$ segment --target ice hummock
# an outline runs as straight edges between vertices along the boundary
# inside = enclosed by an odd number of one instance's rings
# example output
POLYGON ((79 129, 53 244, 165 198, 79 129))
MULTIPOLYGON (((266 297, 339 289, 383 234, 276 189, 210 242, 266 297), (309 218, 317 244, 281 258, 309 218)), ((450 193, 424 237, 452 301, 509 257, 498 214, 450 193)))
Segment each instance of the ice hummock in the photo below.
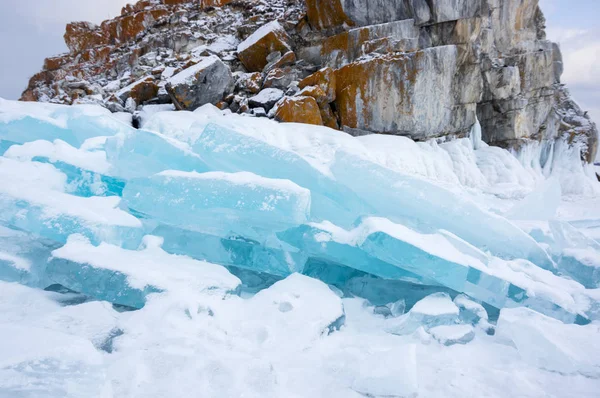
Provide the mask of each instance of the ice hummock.
POLYGON ((404 137, 374 135, 356 138, 324 127, 278 124, 263 118, 225 114, 210 105, 193 112, 160 112, 149 114, 138 131, 100 109, 0 102, 0 340, 10 345, 0 370, 0 395, 75 396, 182 396, 200 390, 211 396, 460 396, 483 390, 491 396, 538 396, 549 391, 556 396, 595 396, 599 387, 597 349, 600 296, 597 254, 595 180, 575 166, 581 160, 557 144, 551 168, 535 164, 540 147, 532 145, 518 155, 482 143, 475 125, 471 138, 416 143, 404 137), (586 203, 572 195, 584 194, 586 203), (28 130, 17 138, 16 129, 28 130))

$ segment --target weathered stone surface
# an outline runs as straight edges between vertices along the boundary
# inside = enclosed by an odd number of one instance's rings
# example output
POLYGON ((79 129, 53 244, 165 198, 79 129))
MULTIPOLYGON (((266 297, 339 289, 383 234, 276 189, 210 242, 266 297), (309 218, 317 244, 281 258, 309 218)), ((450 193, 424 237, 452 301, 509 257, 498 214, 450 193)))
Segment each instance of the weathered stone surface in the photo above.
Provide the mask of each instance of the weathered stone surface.
POLYGON ((417 25, 422 25, 438 23, 474 17, 483 14, 487 9, 487 0, 441 0, 437 1, 425 0, 307 0, 307 14, 310 24, 316 29, 327 29, 344 26, 354 26, 359 27, 409 19, 414 19, 417 25))
POLYGON ((232 82, 232 77, 230 68, 226 65, 216 56, 207 57, 197 64, 188 68, 169 79, 166 88, 171 98, 177 109, 184 110, 193 110, 205 104, 210 103, 214 104, 218 103, 231 88, 232 82))
POLYGON ((274 60, 270 61, 264 68, 263 73, 268 73, 271 69, 282 68, 293 65, 296 61, 296 54, 292 51, 288 51, 280 57, 274 60))
POLYGON ((59 69, 66 64, 71 61, 71 56, 67 55, 51 57, 45 59, 44 62, 44 70, 51 71, 53 71, 59 69))
POLYGON ((296 80, 297 76, 297 72, 287 65, 286 67, 282 68, 277 68, 273 69, 266 74, 264 81, 263 88, 277 88, 283 90, 287 89, 292 82, 296 80))
MULTIPOLYGON (((475 120, 475 106, 466 107, 456 101, 457 94, 452 90, 459 86, 455 82, 459 70, 458 59, 458 51, 456 46, 445 46, 427 49, 413 53, 388 55, 350 64, 336 71, 337 87, 336 105, 342 126, 381 133, 408 135, 416 139, 422 139, 442 135, 458 133, 468 130, 475 120)), ((470 86, 463 89, 470 90, 470 86)))
POLYGON ((284 92, 282 90, 274 88, 266 88, 256 95, 252 97, 248 100, 250 107, 255 108, 260 107, 268 111, 284 96, 284 92))
POLYGON ((88 22, 74 22, 67 24, 64 39, 67 46, 72 53, 77 53, 95 46, 107 44, 108 40, 107 38, 98 26, 88 22))
POLYGON ((318 86, 307 86, 298 92, 295 96, 309 96, 314 98, 320 106, 329 104, 328 98, 326 93, 318 86))
POLYGON ((324 125, 331 128, 335 129, 339 129, 339 125, 336 117, 330 105, 328 104, 324 104, 326 105, 320 105, 320 111, 323 124, 324 125))
MULTIPOLYGON (((559 47, 545 39, 545 20, 536 0, 269 0, 268 5, 252 0, 240 0, 227 5, 228 0, 142 0, 123 8, 122 15, 97 26, 85 23, 70 24, 66 38, 71 53, 46 60, 43 72, 33 76, 21 99, 69 104, 100 101, 112 110, 121 111, 126 101, 130 110, 142 103, 162 103, 172 101, 165 85, 175 74, 194 67, 200 56, 217 55, 235 74, 235 82, 210 98, 210 102, 229 107, 232 112, 263 112, 252 110, 248 98, 266 88, 280 88, 287 96, 312 97, 318 104, 322 124, 360 135, 376 132, 407 135, 414 139, 466 134, 479 115, 484 140, 491 144, 516 147, 532 140, 548 141, 560 138, 590 149, 583 157, 589 160, 597 141, 595 126, 569 97, 560 83, 563 65, 559 47), (153 99, 155 85, 145 82, 139 93, 116 96, 118 89, 151 75, 159 89, 153 99), (248 39, 238 46, 240 36, 248 39), (324 74, 318 69, 329 66, 324 74)), ((188 100, 211 92, 199 88, 222 75, 209 73, 201 80, 182 89, 188 100)))
POLYGON ((259 72, 254 72, 252 73, 245 73, 241 74, 237 82, 237 86, 239 90, 246 91, 253 94, 260 92, 262 86, 263 80, 263 75, 259 72))
POLYGON ((480 15, 487 11, 486 0, 447 0, 439 1, 417 0, 410 0, 413 17, 418 25, 438 23, 463 19, 472 18, 480 15))
POLYGON ((303 89, 309 86, 314 86, 318 87, 325 93, 326 97, 326 102, 330 103, 336 100, 336 85, 337 81, 336 79, 336 75, 333 69, 327 67, 323 68, 302 80, 298 84, 298 88, 303 89))
POLYGON ((157 96, 159 89, 153 78, 148 76, 137 81, 125 87, 117 92, 116 95, 121 101, 122 103, 126 102, 128 98, 133 98, 137 104, 142 104, 147 101, 157 96))
POLYGON ((237 49, 239 59, 249 72, 253 72, 262 71, 267 64, 267 56, 272 53, 278 51, 282 53, 286 53, 291 50, 287 33, 277 21, 274 21, 264 25, 256 31, 240 44, 237 49))
POLYGON ((415 25, 412 19, 401 21, 388 23, 353 29, 328 38, 323 43, 321 51, 322 63, 333 68, 338 68, 346 64, 353 62, 364 55, 379 50, 385 53, 396 51, 413 51, 417 49, 418 45, 419 30, 415 25))
POLYGON ((280 122, 286 122, 301 123, 319 125, 323 125, 320 109, 315 99, 311 97, 306 97, 301 96, 297 97, 286 97, 282 99, 276 104, 275 119, 280 122))

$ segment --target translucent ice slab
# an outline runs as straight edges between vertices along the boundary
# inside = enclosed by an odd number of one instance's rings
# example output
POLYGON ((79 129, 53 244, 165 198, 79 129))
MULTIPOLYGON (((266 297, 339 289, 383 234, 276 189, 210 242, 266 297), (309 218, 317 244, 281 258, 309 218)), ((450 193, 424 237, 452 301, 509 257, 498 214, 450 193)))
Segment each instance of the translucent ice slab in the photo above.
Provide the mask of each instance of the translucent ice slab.
POLYGON ((113 135, 119 132, 132 131, 133 127, 127 125, 112 117, 109 111, 99 106, 84 105, 78 106, 65 106, 46 104, 19 103, 0 99, 0 139, 20 143, 24 143, 39 140, 49 140, 60 139, 74 146, 78 147, 87 139, 91 137, 113 135))
POLYGON ((579 314, 582 310, 576 304, 571 292, 583 290, 581 285, 558 277, 525 260, 507 261, 487 256, 481 252, 476 256, 471 255, 478 250, 464 242, 457 246, 453 243, 459 238, 448 239, 447 234, 423 234, 382 218, 366 218, 358 227, 350 231, 344 230, 329 223, 313 224, 298 227, 278 234, 280 239, 304 252, 310 257, 345 265, 387 279, 410 280, 414 276, 423 283, 429 281, 463 293, 497 308, 512 307, 521 305, 528 306, 548 315, 569 322, 586 322, 579 314))
POLYGON ((353 192, 321 172, 296 153, 279 148, 257 139, 220 126, 215 124, 208 124, 199 138, 192 146, 193 151, 199 154, 212 169, 230 172, 248 171, 265 177, 279 179, 288 179, 301 186, 310 190, 312 196, 311 215, 314 220, 330 220, 340 225, 350 225, 358 216, 369 212, 367 206, 359 200, 353 192))
POLYGON ((208 167, 201 157, 191 151, 188 145, 179 141, 155 133, 142 130, 132 130, 107 139, 105 145, 107 159, 112 166, 113 174, 122 178, 129 179, 139 177, 146 177, 167 170, 175 170, 203 172, 208 171, 208 167))
POLYGON ((119 209, 120 197, 95 197, 83 198, 65 193, 66 176, 50 165, 34 162, 22 162, 0 157, 0 221, 18 228, 58 242, 64 242, 71 233, 82 233, 96 243, 103 240, 114 243, 139 245, 142 234, 140 221, 131 215, 119 209))
POLYGON ((270 234, 307 221, 309 216, 311 195, 309 191, 288 180, 279 180, 269 179, 246 172, 235 173, 213 172, 203 173, 172 171, 166 171, 150 177, 132 180, 127 185, 123 193, 123 197, 129 207, 154 219, 166 224, 223 237, 236 236, 243 236, 247 238, 263 240, 270 234))
POLYGON ((183 256, 171 255, 161 249, 162 239, 147 235, 140 250, 135 251, 127 250, 105 243, 95 246, 80 235, 71 236, 66 245, 54 251, 52 260, 48 263, 48 274, 50 279, 72 290, 103 300, 135 308, 143 308, 148 294, 168 291, 183 295, 210 291, 216 294, 224 294, 235 291, 240 283, 239 279, 233 276, 223 267, 183 256))
POLYGON ((590 377, 596 378, 600 376, 600 343, 597 337, 599 331, 597 323, 584 326, 567 325, 525 308, 502 309, 497 325, 496 336, 501 341, 511 344, 525 361, 541 369, 568 374, 578 373, 590 377))
POLYGON ((51 251, 61 246, 58 243, 45 239, 33 236, 27 232, 4 226, 0 224, 0 280, 12 282, 17 282, 36 287, 45 288, 51 284, 47 279, 45 272, 48 258, 51 256, 51 251))
POLYGON ((224 265, 242 268, 257 272, 284 277, 296 272, 302 272, 306 259, 306 255, 294 248, 280 247, 268 247, 251 240, 239 237, 224 238, 189 230, 181 229, 166 225, 160 225, 151 234, 162 237, 164 241, 162 248, 167 252, 175 254, 186 255, 196 259, 224 265))
POLYGON ((395 172, 348 153, 338 152, 332 170, 337 181, 349 187, 375 210, 375 215, 386 217, 396 222, 400 222, 418 231, 426 233, 442 229, 450 232, 482 250, 506 259, 525 258, 546 269, 553 269, 553 263, 544 250, 529 236, 506 219, 483 210, 474 203, 439 186, 417 178, 395 172))
POLYGON ((124 181, 111 176, 111 166, 106 159, 105 151, 91 151, 75 148, 63 141, 57 139, 53 142, 39 140, 21 145, 13 145, 4 155, 5 157, 22 161, 34 161, 44 163, 50 163, 67 176, 66 191, 73 194, 86 197, 93 196, 120 196, 125 183, 124 181))

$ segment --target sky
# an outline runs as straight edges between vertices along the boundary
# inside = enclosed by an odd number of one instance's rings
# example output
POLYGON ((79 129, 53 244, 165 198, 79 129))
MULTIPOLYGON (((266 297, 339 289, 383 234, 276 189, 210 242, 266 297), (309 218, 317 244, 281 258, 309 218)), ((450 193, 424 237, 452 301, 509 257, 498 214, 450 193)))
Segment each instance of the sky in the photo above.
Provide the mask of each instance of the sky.
MULTIPOLYGON (((17 99, 26 86, 30 76, 41 70, 44 58, 68 51, 62 39, 67 21, 85 20, 97 23, 118 15, 122 6, 131 0, 0 0, 0 98, 17 99)), ((548 38, 561 44, 565 65, 565 72, 562 79, 569 87, 573 95, 583 109, 588 110, 594 119, 600 124, 600 26, 597 22, 600 17, 600 0, 539 0, 547 19, 547 28, 548 38)))

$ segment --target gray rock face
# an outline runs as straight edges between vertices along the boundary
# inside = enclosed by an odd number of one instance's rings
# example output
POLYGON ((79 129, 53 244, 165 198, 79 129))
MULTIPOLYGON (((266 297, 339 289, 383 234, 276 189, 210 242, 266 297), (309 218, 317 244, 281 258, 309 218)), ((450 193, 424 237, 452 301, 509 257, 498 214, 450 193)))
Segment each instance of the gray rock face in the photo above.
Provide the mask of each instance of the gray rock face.
POLYGON ((197 64, 186 69, 169 79, 167 83, 166 88, 177 109, 182 110, 193 110, 208 103, 215 104, 223 98, 224 94, 231 90, 233 81, 231 72, 229 67, 222 62, 217 56, 210 56, 205 58, 197 64))
POLYGON ((268 88, 263 90, 255 96, 249 98, 249 103, 250 107, 255 108, 264 108, 262 109, 268 111, 284 96, 284 92, 282 90, 275 88, 268 88))
MULTIPOLYGON (((69 24, 67 41, 72 51, 68 54, 47 59, 42 72, 34 75, 22 99, 63 103, 100 103, 114 111, 135 110, 137 105, 172 102, 180 109, 193 109, 208 102, 235 112, 263 115, 261 108, 272 118, 271 104, 283 96, 292 97, 300 90, 318 101, 321 123, 356 134, 382 133, 407 135, 417 141, 437 137, 468 135, 477 117, 482 125, 482 138, 489 144, 517 148, 532 141, 543 141, 550 148, 557 139, 583 148, 582 158, 591 162, 598 140, 596 126, 571 98, 559 79, 564 68, 559 46, 546 40, 545 21, 537 0, 269 0, 269 7, 253 0, 225 1, 216 7, 199 10, 197 0, 146 0, 125 10, 123 15, 96 27, 86 24, 69 24), (153 16, 138 26, 129 26, 144 14, 153 16), (318 72, 325 66, 328 72, 321 77, 318 72), (233 85, 230 68, 236 77, 233 85)), ((287 121, 309 122, 308 113, 288 113, 287 121)))
POLYGON ((461 133, 470 128, 475 122, 476 103, 481 97, 483 85, 480 73, 462 73, 457 46, 451 45, 431 48, 407 54, 389 55, 350 64, 336 71, 337 93, 336 106, 340 114, 341 124, 347 127, 384 133, 406 135, 416 139, 425 139, 442 135, 461 133))

